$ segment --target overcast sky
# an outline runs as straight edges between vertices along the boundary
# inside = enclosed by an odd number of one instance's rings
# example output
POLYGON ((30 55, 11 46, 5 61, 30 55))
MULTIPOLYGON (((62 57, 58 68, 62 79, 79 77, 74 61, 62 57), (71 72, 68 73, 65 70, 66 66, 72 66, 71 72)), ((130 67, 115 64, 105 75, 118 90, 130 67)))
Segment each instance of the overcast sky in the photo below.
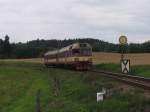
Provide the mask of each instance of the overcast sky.
POLYGON ((91 38, 96 38, 107 41, 117 43, 120 35, 127 35, 129 42, 142 42, 150 40, 150 0, 0 0, 0 38, 3 38, 7 33, 10 37, 12 42, 20 42, 18 41, 24 42, 38 38, 42 39, 52 39, 84 38, 88 37, 91 38))

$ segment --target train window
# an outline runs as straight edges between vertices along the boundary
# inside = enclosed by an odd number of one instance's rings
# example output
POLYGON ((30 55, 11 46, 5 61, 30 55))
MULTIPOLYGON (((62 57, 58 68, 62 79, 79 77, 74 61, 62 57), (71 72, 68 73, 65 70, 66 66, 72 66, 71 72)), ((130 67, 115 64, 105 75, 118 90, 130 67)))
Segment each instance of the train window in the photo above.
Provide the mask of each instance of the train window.
POLYGON ((66 58, 68 56, 68 52, 66 50, 65 55, 66 58))
POLYGON ((70 50, 69 52, 69 56, 73 55, 72 54, 70 50))
POLYGON ((70 51, 66 51, 65 53, 65 57, 67 57, 71 56, 71 52, 70 51))
POLYGON ((88 54, 88 55, 92 55, 92 53, 89 49, 88 54))
POLYGON ((72 52, 74 54, 78 54, 79 53, 79 49, 73 49, 72 52))
POLYGON ((79 52, 81 52, 81 55, 89 55, 87 56, 91 55, 91 50, 89 49, 83 49, 79 52))
POLYGON ((67 51, 67 57, 69 57, 69 51, 67 51))
POLYGON ((87 44, 80 44, 80 47, 87 47, 87 44))
POLYGON ((71 45, 69 49, 72 49, 72 47, 71 45))

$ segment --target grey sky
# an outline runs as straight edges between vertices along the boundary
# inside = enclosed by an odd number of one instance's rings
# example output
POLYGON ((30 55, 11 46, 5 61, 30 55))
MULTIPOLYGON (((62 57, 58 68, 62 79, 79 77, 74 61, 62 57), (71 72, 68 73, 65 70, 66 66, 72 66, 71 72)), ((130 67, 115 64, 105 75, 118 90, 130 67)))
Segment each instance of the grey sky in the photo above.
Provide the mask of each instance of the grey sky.
POLYGON ((58 39, 79 38, 77 37, 83 38, 88 37, 92 38, 96 38, 111 42, 118 42, 118 37, 122 34, 127 35, 129 39, 129 42, 142 42, 150 40, 150 26, 149 28, 150 22, 150 0, 0 0, 0 38, 7 34, 11 37, 11 41, 14 42, 31 40, 39 38, 48 39, 52 39, 56 38, 58 39))

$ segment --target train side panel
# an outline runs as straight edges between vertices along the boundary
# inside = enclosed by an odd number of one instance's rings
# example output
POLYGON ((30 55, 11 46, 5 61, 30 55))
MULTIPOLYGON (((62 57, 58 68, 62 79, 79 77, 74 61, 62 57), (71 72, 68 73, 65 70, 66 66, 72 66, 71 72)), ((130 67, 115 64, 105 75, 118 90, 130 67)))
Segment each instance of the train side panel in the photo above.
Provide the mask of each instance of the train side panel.
POLYGON ((91 68, 92 64, 92 52, 91 47, 86 54, 85 50, 86 51, 86 48, 84 51, 84 49, 81 50, 79 46, 76 45, 76 47, 72 48, 72 45, 71 48, 73 49, 70 49, 70 46, 65 48, 66 49, 63 49, 58 52, 54 52, 54 54, 46 55, 44 58, 44 62, 46 66, 57 66, 66 67, 73 68, 77 70, 87 70, 91 68), (81 52, 78 52, 79 51, 81 52))

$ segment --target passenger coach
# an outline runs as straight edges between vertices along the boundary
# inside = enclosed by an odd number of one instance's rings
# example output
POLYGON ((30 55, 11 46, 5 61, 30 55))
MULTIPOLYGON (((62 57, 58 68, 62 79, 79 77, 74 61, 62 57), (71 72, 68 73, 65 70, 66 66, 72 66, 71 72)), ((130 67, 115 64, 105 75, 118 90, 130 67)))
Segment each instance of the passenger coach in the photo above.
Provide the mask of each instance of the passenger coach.
POLYGON ((44 58, 44 62, 47 67, 49 66, 53 66, 66 67, 73 68, 77 70, 87 70, 91 68, 92 64, 92 47, 87 43, 75 43, 73 44, 58 50, 52 51, 48 51, 50 52, 45 53, 44 58))

